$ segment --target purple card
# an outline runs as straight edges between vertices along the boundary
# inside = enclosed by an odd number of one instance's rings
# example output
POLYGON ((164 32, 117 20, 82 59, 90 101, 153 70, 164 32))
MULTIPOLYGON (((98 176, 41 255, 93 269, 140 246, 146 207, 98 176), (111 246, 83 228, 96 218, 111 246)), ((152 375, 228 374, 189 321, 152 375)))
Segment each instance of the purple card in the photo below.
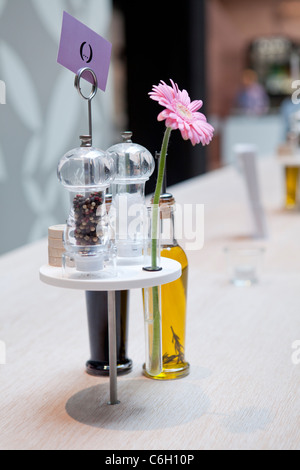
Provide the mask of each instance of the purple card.
MULTIPOLYGON (((108 76, 111 56, 112 44, 66 12, 63 12, 63 18, 62 29, 57 62, 76 74, 82 68, 87 67, 93 70, 97 77, 98 87, 105 92, 108 76)), ((93 79, 90 73, 83 77, 92 84, 93 79)))

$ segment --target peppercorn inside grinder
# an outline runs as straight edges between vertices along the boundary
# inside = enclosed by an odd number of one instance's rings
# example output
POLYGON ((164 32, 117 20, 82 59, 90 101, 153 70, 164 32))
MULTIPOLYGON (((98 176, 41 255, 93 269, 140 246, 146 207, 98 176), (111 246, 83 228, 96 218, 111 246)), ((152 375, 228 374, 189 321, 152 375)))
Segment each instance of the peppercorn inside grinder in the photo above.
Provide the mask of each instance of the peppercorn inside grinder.
POLYGON ((145 235, 146 206, 145 201, 145 185, 154 171, 155 167, 155 162, 151 153, 144 147, 138 144, 132 142, 132 132, 128 131, 122 133, 122 142, 111 147, 106 151, 111 155, 115 162, 116 174, 110 188, 112 195, 112 204, 111 211, 115 226, 117 254, 119 264, 134 264, 143 262, 143 251, 145 235))
POLYGON ((64 244, 66 252, 63 256, 63 269, 65 274, 69 275, 100 272, 109 266, 113 267, 115 259, 115 245, 112 231, 106 209, 105 198, 107 189, 113 180, 115 173, 114 161, 110 155, 103 151, 92 147, 92 136, 81 136, 81 146, 70 151, 62 157, 57 168, 58 177, 63 186, 69 191, 71 207, 64 235, 64 244))

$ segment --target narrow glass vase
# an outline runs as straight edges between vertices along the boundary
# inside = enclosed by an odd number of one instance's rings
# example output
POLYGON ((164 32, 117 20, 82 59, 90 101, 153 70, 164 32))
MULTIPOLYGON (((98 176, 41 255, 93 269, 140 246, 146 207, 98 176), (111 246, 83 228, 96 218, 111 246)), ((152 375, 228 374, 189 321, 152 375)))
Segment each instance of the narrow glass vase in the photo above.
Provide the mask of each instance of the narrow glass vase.
POLYGON ((144 310, 145 332, 145 339, 146 349, 145 356, 146 358, 144 367, 146 374, 153 378, 162 372, 163 365, 162 364, 162 345, 161 322, 161 289, 159 285, 155 287, 144 289, 143 294, 144 310))
MULTIPOLYGON (((143 290, 144 317, 145 325, 145 333, 146 359, 144 367, 146 374, 151 377, 156 376, 162 372, 163 365, 162 360, 161 304, 161 286, 149 287, 143 290)), ((144 249, 144 270, 151 272, 161 270, 160 261, 160 211, 159 206, 152 205, 148 210, 147 215, 147 226, 148 232, 146 238, 144 249)))

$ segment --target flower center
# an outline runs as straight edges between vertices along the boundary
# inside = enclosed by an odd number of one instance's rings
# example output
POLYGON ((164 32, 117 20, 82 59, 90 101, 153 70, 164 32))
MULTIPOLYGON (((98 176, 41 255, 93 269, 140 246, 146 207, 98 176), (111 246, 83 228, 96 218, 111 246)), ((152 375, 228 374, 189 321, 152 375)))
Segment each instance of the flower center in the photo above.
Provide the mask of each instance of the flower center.
POLYGON ((176 109, 179 115, 186 120, 191 120, 193 116, 192 112, 183 104, 181 103, 177 103, 176 105, 176 109))

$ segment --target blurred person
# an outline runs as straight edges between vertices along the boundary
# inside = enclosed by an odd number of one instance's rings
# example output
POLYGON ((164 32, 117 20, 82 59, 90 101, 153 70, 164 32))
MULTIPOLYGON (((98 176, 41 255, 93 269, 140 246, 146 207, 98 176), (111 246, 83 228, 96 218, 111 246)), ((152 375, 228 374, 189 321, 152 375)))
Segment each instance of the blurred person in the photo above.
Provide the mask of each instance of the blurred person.
POLYGON ((257 75, 255 71, 250 69, 246 69, 243 73, 242 78, 242 87, 238 94, 237 99, 237 107, 241 110, 247 114, 260 115, 267 113, 269 110, 270 105, 269 98, 264 88, 258 81, 257 75))

